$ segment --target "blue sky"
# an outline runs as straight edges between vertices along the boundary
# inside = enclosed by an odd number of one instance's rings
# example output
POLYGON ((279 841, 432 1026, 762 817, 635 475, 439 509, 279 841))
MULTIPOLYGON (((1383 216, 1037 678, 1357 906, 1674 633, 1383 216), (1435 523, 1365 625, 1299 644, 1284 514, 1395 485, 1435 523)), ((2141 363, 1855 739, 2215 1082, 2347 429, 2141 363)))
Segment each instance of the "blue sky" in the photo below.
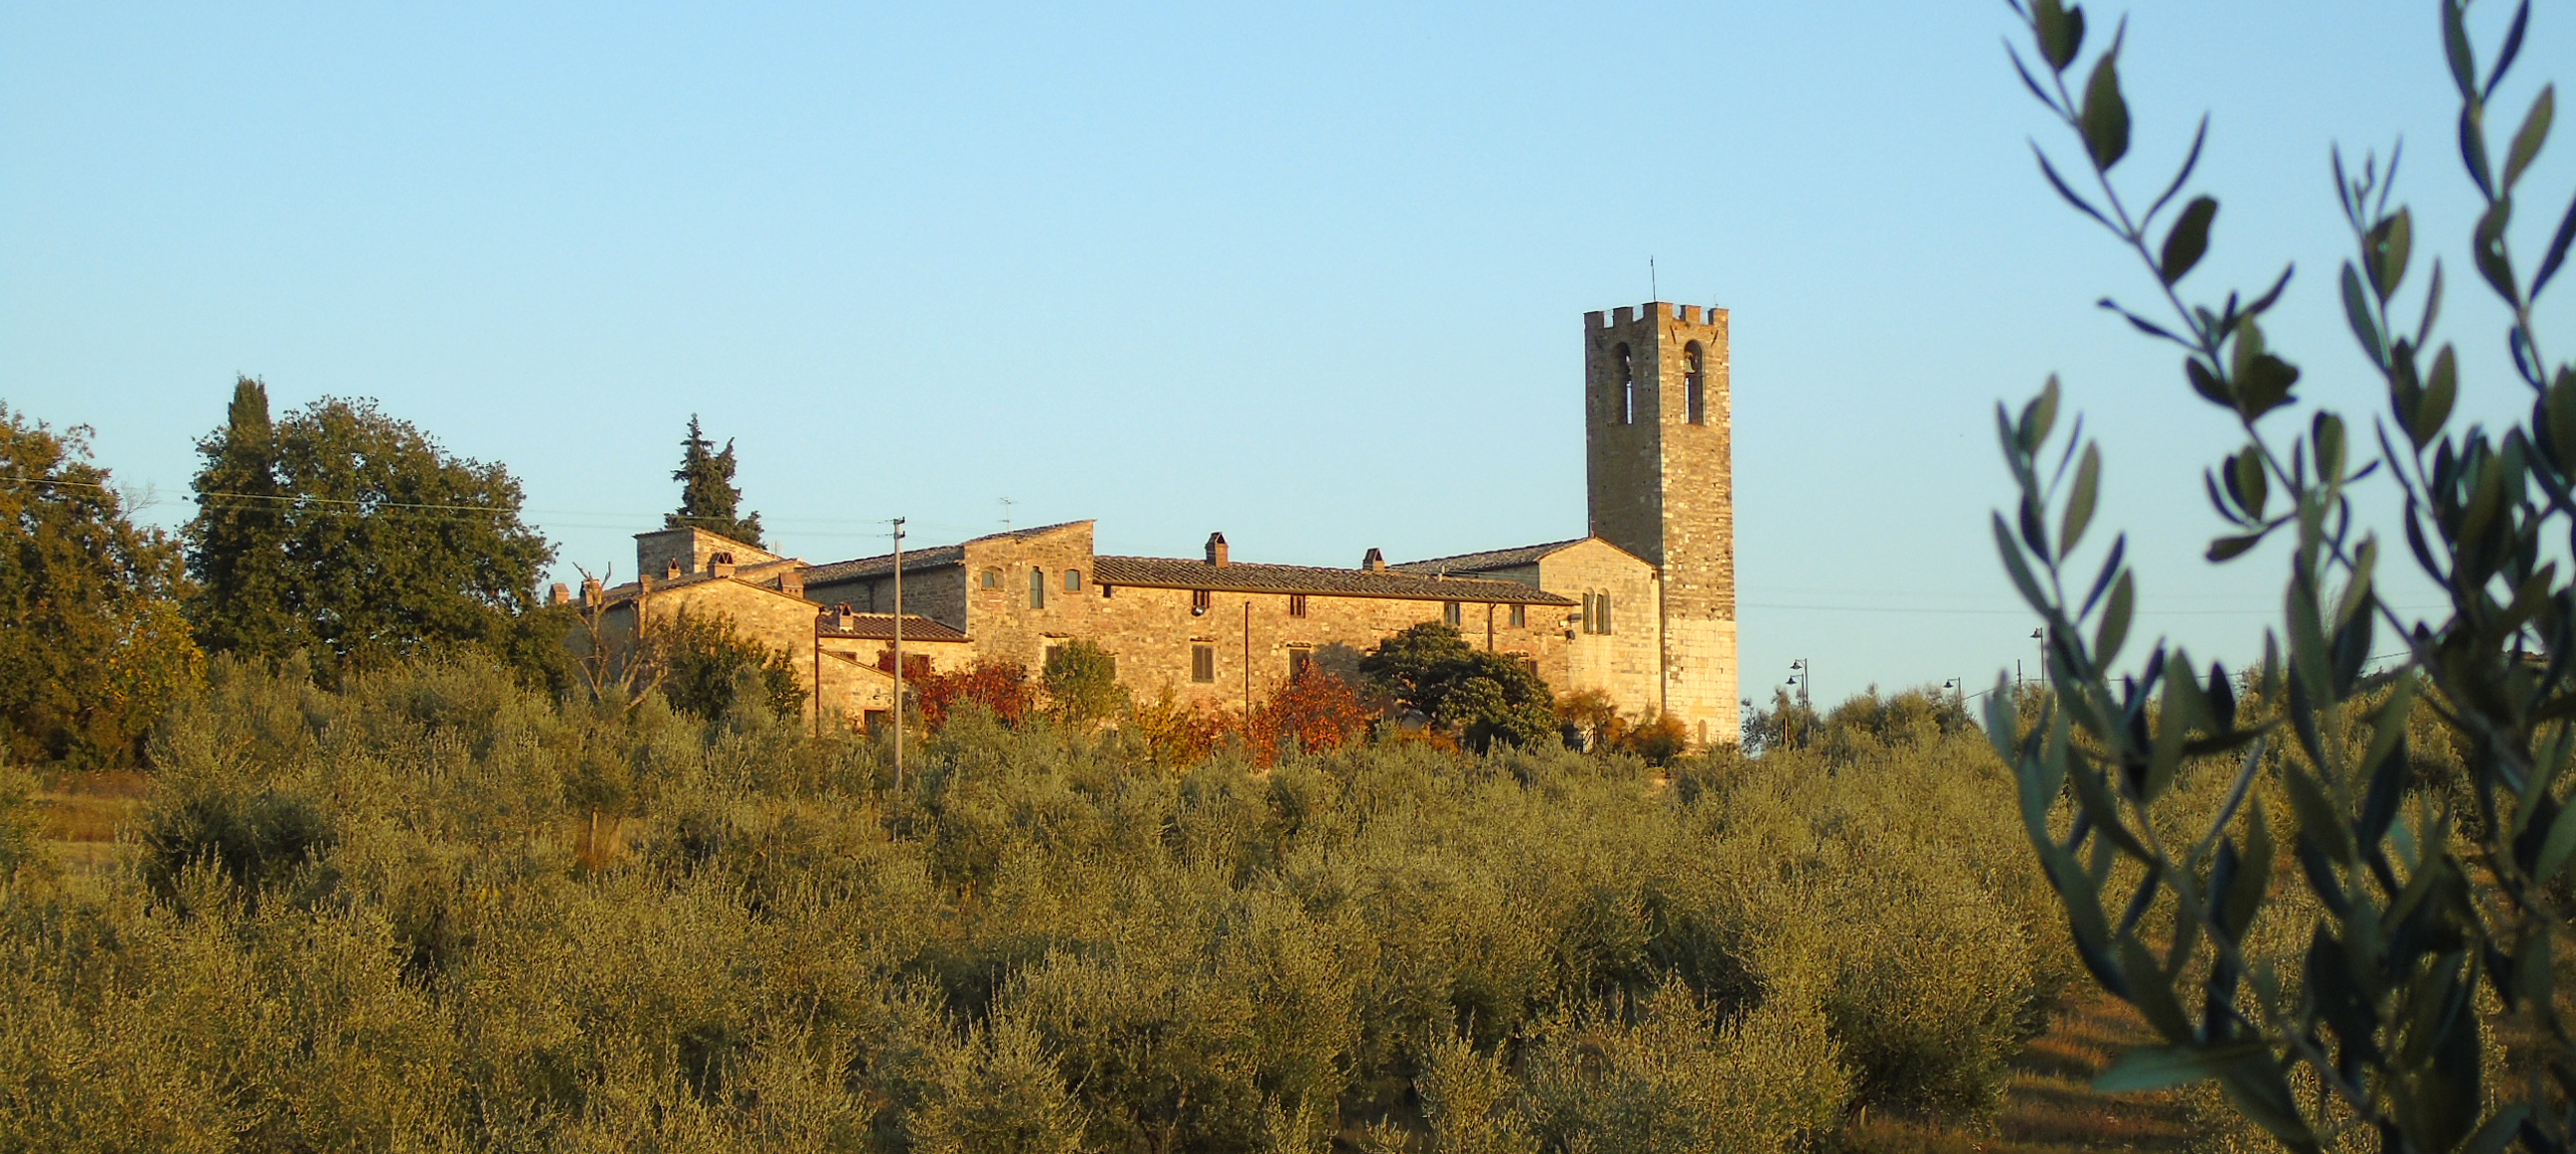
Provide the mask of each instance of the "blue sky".
MULTIPOLYGON (((1583 312, 1647 300, 1650 258, 1664 298, 1731 308, 1744 691, 1758 698, 1804 657, 1825 696, 1963 677, 1980 686, 2031 649, 1983 526, 2009 491, 1991 440, 1991 407, 2060 371, 2110 461, 2104 523, 2132 530, 2146 625, 2230 658, 2255 653, 2281 561, 2270 551, 2216 570, 2194 559, 2217 523, 2199 495, 2198 469, 2233 446, 2227 421, 2187 398, 2173 358, 2090 305, 2106 292, 2139 298, 2144 276, 2043 187, 2024 140, 2048 127, 2003 60, 2000 3, 1879 4, 943 7, 832 5, 0 5, 0 400, 53 425, 91 424, 99 457, 169 525, 185 519, 193 440, 216 426, 234 373, 262 375, 281 409, 325 395, 371 396, 465 455, 507 463, 565 562, 632 569, 628 538, 676 503, 675 444, 691 412, 740 446, 742 487, 784 549, 816 561, 883 550, 881 518, 903 513, 926 546, 1017 524, 1096 517, 1103 551, 1187 555, 1219 528, 1242 560, 1351 565, 1371 545, 1403 559, 1573 536, 1584 528, 1579 329, 1583 312)), ((2459 259, 2470 218, 2431 3, 2146 4, 2133 14, 2124 66, 2139 124, 2134 181, 2177 157, 2200 110, 2214 113, 2200 184, 2222 199, 2215 252, 2186 288, 2253 282, 2299 263, 2273 336, 2309 372, 2303 396, 2364 413, 2381 407, 2330 291, 2343 246, 2326 150, 2413 145, 2403 185, 2425 246, 2454 255, 2447 327, 2471 366, 2469 412, 2503 417, 2523 403, 2501 371, 2499 323, 2459 259)), ((2502 133, 2553 63, 2576 60, 2576 11, 2541 4, 2502 133)), ((2561 139, 2536 166, 2520 244, 2536 254, 2576 174, 2576 146, 2561 139)), ((2545 322, 2576 335, 2563 286, 2545 322)))

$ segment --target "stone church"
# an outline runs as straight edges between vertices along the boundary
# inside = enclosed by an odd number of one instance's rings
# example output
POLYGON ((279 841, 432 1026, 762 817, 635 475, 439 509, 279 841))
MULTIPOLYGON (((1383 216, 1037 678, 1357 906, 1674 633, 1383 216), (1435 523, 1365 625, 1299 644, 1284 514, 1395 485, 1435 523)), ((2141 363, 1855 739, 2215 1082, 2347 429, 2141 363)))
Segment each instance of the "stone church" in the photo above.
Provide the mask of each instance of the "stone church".
MULTIPOLYGON (((1311 661, 1340 673, 1383 637, 1422 621, 1446 621, 1473 645, 1523 659, 1559 694, 1597 688, 1629 716, 1671 715, 1697 745, 1735 742, 1738 731, 1727 314, 1721 309, 1661 303, 1586 314, 1583 330, 1589 523, 1585 537, 1392 564, 1374 547, 1352 569, 1235 561, 1223 533, 1210 534, 1200 558, 1098 555, 1091 520, 1016 530, 902 554, 902 642, 907 670, 954 670, 991 657, 1040 668, 1050 647, 1085 639, 1114 655, 1120 681, 1144 699, 1165 691, 1230 707, 1260 701, 1311 661)), ((629 638, 680 611, 727 615, 741 631, 792 657, 816 707, 873 723, 891 708, 895 558, 890 554, 811 565, 694 528, 637 534, 638 581, 609 589, 585 589, 612 638, 629 638)))

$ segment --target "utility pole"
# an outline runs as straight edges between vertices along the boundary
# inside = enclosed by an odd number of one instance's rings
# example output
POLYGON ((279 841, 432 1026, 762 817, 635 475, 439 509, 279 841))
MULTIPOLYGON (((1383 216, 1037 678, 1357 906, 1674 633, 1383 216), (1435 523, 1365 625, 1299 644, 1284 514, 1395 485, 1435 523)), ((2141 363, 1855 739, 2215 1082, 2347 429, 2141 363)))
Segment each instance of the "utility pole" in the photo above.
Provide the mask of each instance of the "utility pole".
POLYGON ((905 722, 904 676, 902 641, 903 612, 902 587, 902 549, 904 518, 896 517, 891 520, 893 535, 893 622, 892 632, 893 676, 893 757, 895 773, 896 804, 900 804, 904 778, 903 749, 905 722))

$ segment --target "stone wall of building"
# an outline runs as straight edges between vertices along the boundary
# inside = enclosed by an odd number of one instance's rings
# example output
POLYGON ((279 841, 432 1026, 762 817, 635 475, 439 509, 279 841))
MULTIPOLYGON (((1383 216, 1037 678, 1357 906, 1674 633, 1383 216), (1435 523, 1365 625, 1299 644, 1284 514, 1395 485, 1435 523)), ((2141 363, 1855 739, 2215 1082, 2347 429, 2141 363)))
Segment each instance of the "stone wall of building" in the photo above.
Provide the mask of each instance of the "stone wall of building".
MULTIPOLYGON (((887 640, 818 635, 817 614, 824 607, 769 586, 736 578, 690 579, 666 586, 645 582, 641 596, 628 596, 602 614, 602 636, 617 652, 632 653, 639 613, 647 639, 656 628, 666 628, 684 612, 695 618, 721 617, 738 633, 770 650, 786 655, 809 699, 808 712, 818 708, 857 720, 867 711, 891 708, 892 677, 878 668, 882 655, 891 651, 887 640)), ((934 673, 966 669, 974 660, 974 647, 965 641, 936 641, 910 638, 908 629, 904 648, 907 662, 926 661, 934 673)))
POLYGON ((781 556, 700 528, 683 527, 636 535, 638 574, 657 579, 666 578, 671 562, 677 562, 680 575, 694 575, 706 570, 712 558, 719 554, 730 555, 735 565, 746 566, 781 560, 781 556))
MULTIPOLYGON (((814 691, 814 705, 853 724, 865 723, 870 712, 887 713, 893 708, 893 678, 887 670, 891 648, 885 641, 825 638, 818 644, 806 685, 821 687, 814 691)), ((908 670, 926 663, 934 674, 956 672, 968 668, 976 660, 972 645, 961 642, 930 642, 906 638, 903 655, 908 670)))
POLYGON ((1578 608, 1564 613, 1567 657, 1562 679, 1551 678, 1551 686, 1563 693, 1595 688, 1606 693, 1633 717, 1661 706, 1660 666, 1662 649, 1658 626, 1659 584, 1654 569, 1640 559, 1598 539, 1574 543, 1547 555, 1538 562, 1538 587, 1578 602, 1578 608), (1593 603, 1586 596, 1610 598, 1609 633, 1594 632, 1595 623, 1585 621, 1580 606, 1593 603))
MULTIPOLYGON (((907 560, 903 576, 903 613, 925 616, 963 631, 966 620, 966 578, 962 569, 954 563, 940 563, 917 569, 907 560)), ((849 603, 857 613, 894 613, 893 579, 890 573, 861 579, 807 587, 806 596, 826 607, 849 603)))
POLYGON ((635 609, 642 607, 645 635, 649 637, 653 628, 685 612, 695 616, 721 616, 731 621, 736 631, 768 648, 795 656, 813 647, 815 605, 774 589, 731 578, 684 581, 665 587, 650 581, 641 595, 612 608, 607 616, 623 636, 632 639, 635 609))
POLYGON ((1671 713, 1678 718, 1696 743, 1734 743, 1740 735, 1741 716, 1738 710, 1737 689, 1738 682, 1736 622, 1722 619, 1675 619, 1668 622, 1665 643, 1669 671, 1666 691, 1671 713))
POLYGON ((1665 557, 1663 564, 1666 707, 1698 741, 1731 739, 1738 731, 1730 428, 1729 317, 1725 310, 1658 307, 1654 310, 1662 379, 1684 385, 1662 390, 1662 511, 1665 557), (1702 384, 1703 411, 1698 422, 1689 420, 1686 393, 1695 353, 1702 384))
POLYGON ((1042 668, 1046 647, 1076 638, 1100 639, 1093 612, 1099 598, 1091 572, 1094 554, 1092 521, 1084 521, 965 542, 958 582, 963 604, 962 627, 974 640, 980 652, 1025 664, 1033 672, 1042 668), (1067 573, 1075 574, 1075 589, 1067 589, 1067 573), (1032 597, 1033 580, 1043 593, 1032 597))
MULTIPOLYGON (((1115 585, 1105 597, 1095 588, 1084 615, 1090 625, 1086 637, 1116 656, 1120 681, 1139 697, 1151 701, 1168 688, 1179 698, 1232 707, 1265 699, 1287 681, 1297 651, 1339 677, 1356 682, 1358 657, 1389 635, 1419 623, 1444 619, 1445 604, 1437 601, 1307 594, 1304 617, 1292 616, 1289 594, 1209 591, 1205 613, 1193 612, 1194 590, 1115 585), (1213 677, 1204 683, 1193 679, 1194 648, 1212 649, 1213 677)), ((1511 624, 1511 605, 1459 602, 1460 632, 1473 647, 1529 658, 1553 687, 1562 678, 1567 650, 1563 607, 1528 605, 1521 626, 1511 624)))
POLYGON ((1657 695, 1665 712, 1714 741, 1732 741, 1738 732, 1730 431, 1729 315, 1723 310, 1651 302, 1646 308, 1587 314, 1585 325, 1588 495, 1592 533, 1654 564, 1661 571, 1661 685, 1657 695))

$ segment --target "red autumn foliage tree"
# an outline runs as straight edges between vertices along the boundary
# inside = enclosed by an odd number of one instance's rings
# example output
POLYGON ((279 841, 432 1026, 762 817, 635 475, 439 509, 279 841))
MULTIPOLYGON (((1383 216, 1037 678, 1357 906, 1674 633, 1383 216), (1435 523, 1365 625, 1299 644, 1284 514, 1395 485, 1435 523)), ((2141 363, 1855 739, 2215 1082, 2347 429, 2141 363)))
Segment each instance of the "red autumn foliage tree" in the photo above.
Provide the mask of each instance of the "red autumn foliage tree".
POLYGON ((965 670, 914 677, 909 671, 913 664, 907 659, 906 686, 927 730, 940 730, 958 707, 970 703, 983 706, 1005 723, 1015 725, 1027 717, 1034 707, 1036 694, 1025 667, 1017 662, 997 659, 981 659, 965 670))
POLYGON ((1269 767, 1293 739, 1296 748, 1311 753, 1336 749, 1364 735, 1372 715, 1347 683, 1310 665, 1277 691, 1244 721, 1243 732, 1247 747, 1257 766, 1269 767))

